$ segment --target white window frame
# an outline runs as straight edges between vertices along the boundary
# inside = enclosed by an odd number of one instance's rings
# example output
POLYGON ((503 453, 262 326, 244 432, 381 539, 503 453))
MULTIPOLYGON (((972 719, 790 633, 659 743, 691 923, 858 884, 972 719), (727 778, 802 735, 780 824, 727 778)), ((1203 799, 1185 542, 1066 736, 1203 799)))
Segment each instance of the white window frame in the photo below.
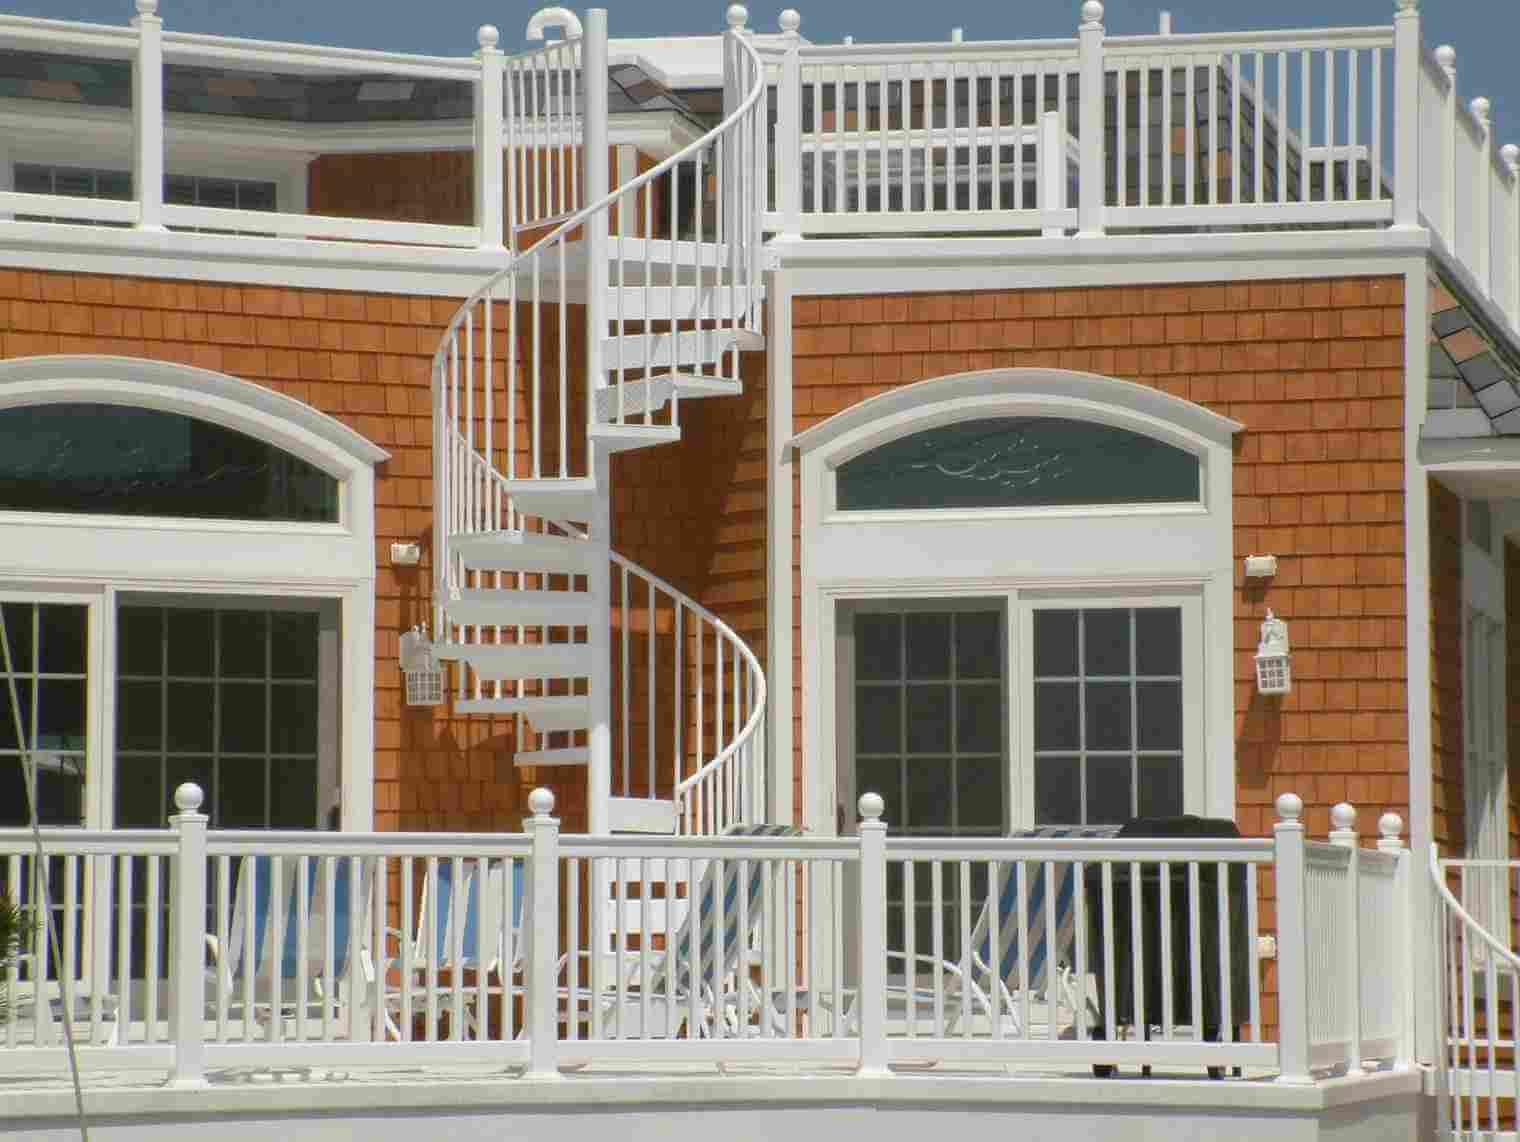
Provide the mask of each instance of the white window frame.
POLYGON ((389 455, 340 422, 292 398, 221 373, 165 362, 114 357, 61 355, 0 361, 0 408, 53 403, 103 403, 156 409, 209 421, 267 442, 312 464, 340 481, 338 523, 205 520, 0 511, 0 597, 49 601, 92 600, 88 740, 93 751, 86 781, 87 827, 110 828, 114 801, 116 614, 118 593, 332 599, 339 601, 341 702, 338 728, 343 829, 368 830, 373 826, 374 656, 374 466, 389 455))
POLYGON ((1028 664, 1019 660, 1026 599, 1132 600, 1137 606, 1181 597, 1197 632, 1186 664, 1197 678, 1197 725, 1188 742, 1205 765, 1185 771, 1186 810, 1213 816, 1235 816, 1232 478, 1232 440, 1244 426, 1185 400, 1130 382, 1065 370, 999 369, 920 382, 865 401, 796 437, 790 445, 801 466, 801 603, 803 826, 832 836, 839 808, 837 745, 840 721, 836 681, 838 603, 855 600, 1005 598, 1008 606, 1008 703, 1015 737, 1010 759, 1009 822, 1014 829, 1032 821, 1033 771, 1021 748, 1028 664), (1089 420, 1147 435, 1188 451, 1200 459, 1201 495, 1199 503, 860 513, 835 510, 835 474, 841 463, 892 440, 957 421, 1010 416, 1042 416, 1089 420))

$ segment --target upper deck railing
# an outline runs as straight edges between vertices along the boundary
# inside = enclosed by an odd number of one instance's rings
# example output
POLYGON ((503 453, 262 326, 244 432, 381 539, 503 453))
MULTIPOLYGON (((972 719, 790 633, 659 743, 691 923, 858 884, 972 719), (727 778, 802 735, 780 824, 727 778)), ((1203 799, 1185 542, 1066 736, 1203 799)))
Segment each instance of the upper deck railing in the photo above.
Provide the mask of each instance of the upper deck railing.
MULTIPOLYGON (((1454 50, 1423 46, 1418 0, 1397 0, 1390 24, 1368 27, 1182 35, 1108 36, 1100 2, 1086 0, 1073 38, 1047 40, 888 44, 808 44, 795 11, 780 14, 781 37, 755 43, 770 69, 775 113, 765 231, 797 238, 867 235, 1233 233, 1251 230, 1429 228, 1467 293, 1490 304, 1520 334, 1520 147, 1496 147, 1487 99, 1459 99, 1454 50)), ((498 50, 495 28, 481 28, 473 57, 441 58, 165 32, 154 0, 140 0, 130 28, 0 16, 0 48, 57 58, 131 61, 131 109, 54 105, 83 131, 95 119, 130 120, 132 197, 125 201, 18 192, 0 174, 0 214, 152 229, 169 228, 492 250, 511 245, 507 181, 516 160, 525 190, 542 174, 545 201, 518 203, 522 223, 559 217, 578 203, 572 151, 583 132, 578 95, 535 80, 534 61, 563 47, 511 59, 498 50), (273 212, 164 201, 165 154, 181 144, 205 150, 226 117, 165 112, 166 67, 171 88, 197 69, 218 71, 217 82, 306 77, 330 84, 346 77, 396 105, 385 122, 291 122, 273 132, 309 143, 314 154, 341 134, 341 149, 439 149, 471 149, 475 192, 468 225, 370 219, 306 213, 303 190, 273 212), (513 95, 542 106, 541 130, 508 136, 502 98, 513 95), (449 119, 424 121, 400 144, 411 101, 444 89, 449 119), (568 171, 551 200, 546 171, 557 164, 568 171), (510 152, 537 149, 538 159, 502 157, 493 140, 510 152)))

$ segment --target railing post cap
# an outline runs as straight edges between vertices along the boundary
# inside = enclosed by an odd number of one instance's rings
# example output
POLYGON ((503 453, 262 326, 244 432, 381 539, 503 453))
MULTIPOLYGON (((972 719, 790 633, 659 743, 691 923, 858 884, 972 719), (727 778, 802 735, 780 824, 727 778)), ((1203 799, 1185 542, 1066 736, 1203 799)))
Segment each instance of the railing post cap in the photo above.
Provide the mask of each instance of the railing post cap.
POLYGON ((138 14, 142 16, 155 16, 158 6, 158 0, 136 0, 135 6, 138 14))
POLYGON ((779 13, 778 25, 782 33, 790 36, 798 34, 802 20, 799 10, 788 8, 779 13))
POLYGON ((1294 793, 1284 793, 1275 800, 1275 807, 1281 821, 1288 822, 1299 821, 1303 811, 1303 800, 1294 793))
POLYGON ((1384 840, 1399 841, 1404 825, 1403 820, 1397 813, 1389 812, 1382 815, 1379 820, 1378 825, 1380 835, 1384 840))
POLYGON ((483 24, 477 30, 477 43, 481 49, 495 49, 499 41, 500 36, 498 28, 491 24, 483 24))
POLYGON ((1101 26, 1105 10, 1100 0, 1085 0, 1081 8, 1081 20, 1084 27, 1101 26))
POLYGON ((749 17, 748 9, 744 6, 736 3, 729 6, 726 12, 726 19, 730 28, 735 31, 744 30, 749 17))
POLYGON ((1456 50, 1451 44, 1444 44, 1437 47, 1434 52, 1434 57, 1437 63, 1445 70, 1450 71, 1455 67, 1456 59, 1456 50))
POLYGON ((1396 0, 1396 8, 1399 13, 1417 11, 1420 0, 1396 0))
POLYGON ((1491 110, 1491 102, 1487 97, 1479 96, 1471 100, 1469 108, 1475 118, 1485 125, 1488 123, 1491 110))
POLYGON ((858 802, 858 808, 861 818, 869 823, 879 821, 885 809, 885 802, 881 796, 873 792, 868 792, 861 795, 858 802))
MULTIPOLYGON (((178 810, 182 813, 196 813, 204 802, 204 794, 202 788, 194 782, 185 782, 178 786, 174 793, 174 802, 178 810)), ((139 0, 140 5, 144 0, 139 0)))
POLYGON ((1516 172, 1520 165, 1520 145, 1509 143, 1500 148, 1500 158, 1512 172, 1516 172))
POLYGON ((1331 817, 1332 827, 1338 831, 1348 831, 1354 829, 1357 818, 1356 808, 1347 802, 1342 802, 1335 805, 1331 811, 1331 817))
POLYGON ((539 787, 532 790, 528 797, 528 807, 536 818, 546 818, 551 815, 555 805, 555 796, 548 788, 539 787))

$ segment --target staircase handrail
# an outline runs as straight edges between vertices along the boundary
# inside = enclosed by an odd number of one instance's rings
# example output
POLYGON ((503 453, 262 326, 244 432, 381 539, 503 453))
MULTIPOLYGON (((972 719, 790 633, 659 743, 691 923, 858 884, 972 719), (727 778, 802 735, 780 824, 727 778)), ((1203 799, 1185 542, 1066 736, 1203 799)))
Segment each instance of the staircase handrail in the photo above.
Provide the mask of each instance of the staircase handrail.
POLYGON ((1442 862, 1436 845, 1432 843, 1430 847, 1430 858, 1429 865, 1433 881, 1437 892, 1448 908, 1502 960, 1512 969, 1520 974, 1520 958, 1515 952, 1499 943, 1485 927, 1465 909, 1446 885, 1442 876, 1442 862))
POLYGON ((685 802, 694 788, 723 769, 759 731, 764 719, 767 700, 767 684, 763 668, 748 644, 722 619, 673 585, 613 550, 610 555, 615 564, 670 596, 675 603, 686 608, 719 632, 743 660, 755 679, 756 689, 752 710, 744 725, 729 743, 687 777, 676 783, 673 794, 678 822, 684 819, 685 802))
POLYGON ((617 201, 662 176, 671 169, 709 147, 738 124, 764 94, 766 86, 761 57, 747 37, 742 36, 738 39, 755 66, 759 80, 733 111, 713 129, 628 182, 613 189, 595 203, 584 206, 524 250, 512 254, 505 266, 489 278, 458 307, 444 331, 433 357, 433 367, 441 367, 453 337, 460 329, 474 306, 516 271, 518 265, 550 246, 599 212, 609 210, 617 201))

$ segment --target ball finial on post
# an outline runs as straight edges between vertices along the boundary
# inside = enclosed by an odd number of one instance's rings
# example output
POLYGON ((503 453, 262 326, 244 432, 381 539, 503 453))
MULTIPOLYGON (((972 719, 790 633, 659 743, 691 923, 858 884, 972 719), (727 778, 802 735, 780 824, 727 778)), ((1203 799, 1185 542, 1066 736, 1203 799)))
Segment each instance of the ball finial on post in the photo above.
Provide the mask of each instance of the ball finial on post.
POLYGON ((858 809, 862 820, 872 822, 878 821, 884 812, 885 806, 884 800, 877 794, 873 792, 868 792, 861 795, 858 802, 858 809))
POLYGON ((798 34, 802 20, 800 13, 795 9, 788 8, 779 13, 778 22, 779 29, 784 35, 793 36, 798 34))
POLYGON ((495 49, 499 41, 499 30, 495 25, 485 24, 480 26, 477 32, 477 43, 481 49, 495 49))
POLYGON ((1301 817, 1303 810, 1303 803, 1301 798, 1292 793, 1285 793, 1276 798, 1275 805, 1276 811, 1280 819, 1284 821, 1298 821, 1301 817))
POLYGON ((552 814, 555 804, 554 794, 547 788, 539 787, 532 790, 528 797, 528 807, 535 817, 546 818, 552 814))
POLYGON ((1469 108, 1474 117, 1482 124, 1488 126, 1491 110, 1491 102, 1487 97, 1479 96, 1470 101, 1469 108))
POLYGON ((1381 816, 1378 823, 1379 833, 1382 840, 1398 843, 1402 834, 1404 823, 1401 817, 1397 813, 1389 812, 1381 816))
POLYGON ((1437 47, 1433 54, 1438 65, 1445 71, 1449 72, 1454 69, 1456 61, 1456 50, 1451 44, 1444 44, 1437 47))
POLYGON ((1332 828, 1337 831, 1349 831, 1354 830, 1357 818, 1357 813, 1354 807, 1346 802, 1341 802, 1331 808, 1331 818, 1332 828))
POLYGON ((1418 8, 1419 0, 1395 0, 1396 4, 1396 11, 1403 12, 1416 11, 1418 8))
POLYGON ((1104 5, 1098 0, 1085 0, 1081 8, 1081 21, 1083 25, 1092 26, 1101 24, 1105 13, 1104 5))
POLYGON ((138 14, 142 16, 152 16, 156 15, 158 4, 158 0, 136 0, 135 6, 138 14))
POLYGON ((1499 149, 1501 159, 1512 174, 1520 173, 1520 146, 1510 142, 1499 149))
POLYGON ((745 28, 748 18, 748 10, 744 5, 735 3, 729 6, 726 13, 727 22, 730 28, 735 31, 741 31, 745 28))
POLYGON ((182 813, 193 813, 199 810, 204 800, 204 794, 202 788, 194 782, 184 782, 176 788, 174 794, 174 802, 178 810, 182 813))

